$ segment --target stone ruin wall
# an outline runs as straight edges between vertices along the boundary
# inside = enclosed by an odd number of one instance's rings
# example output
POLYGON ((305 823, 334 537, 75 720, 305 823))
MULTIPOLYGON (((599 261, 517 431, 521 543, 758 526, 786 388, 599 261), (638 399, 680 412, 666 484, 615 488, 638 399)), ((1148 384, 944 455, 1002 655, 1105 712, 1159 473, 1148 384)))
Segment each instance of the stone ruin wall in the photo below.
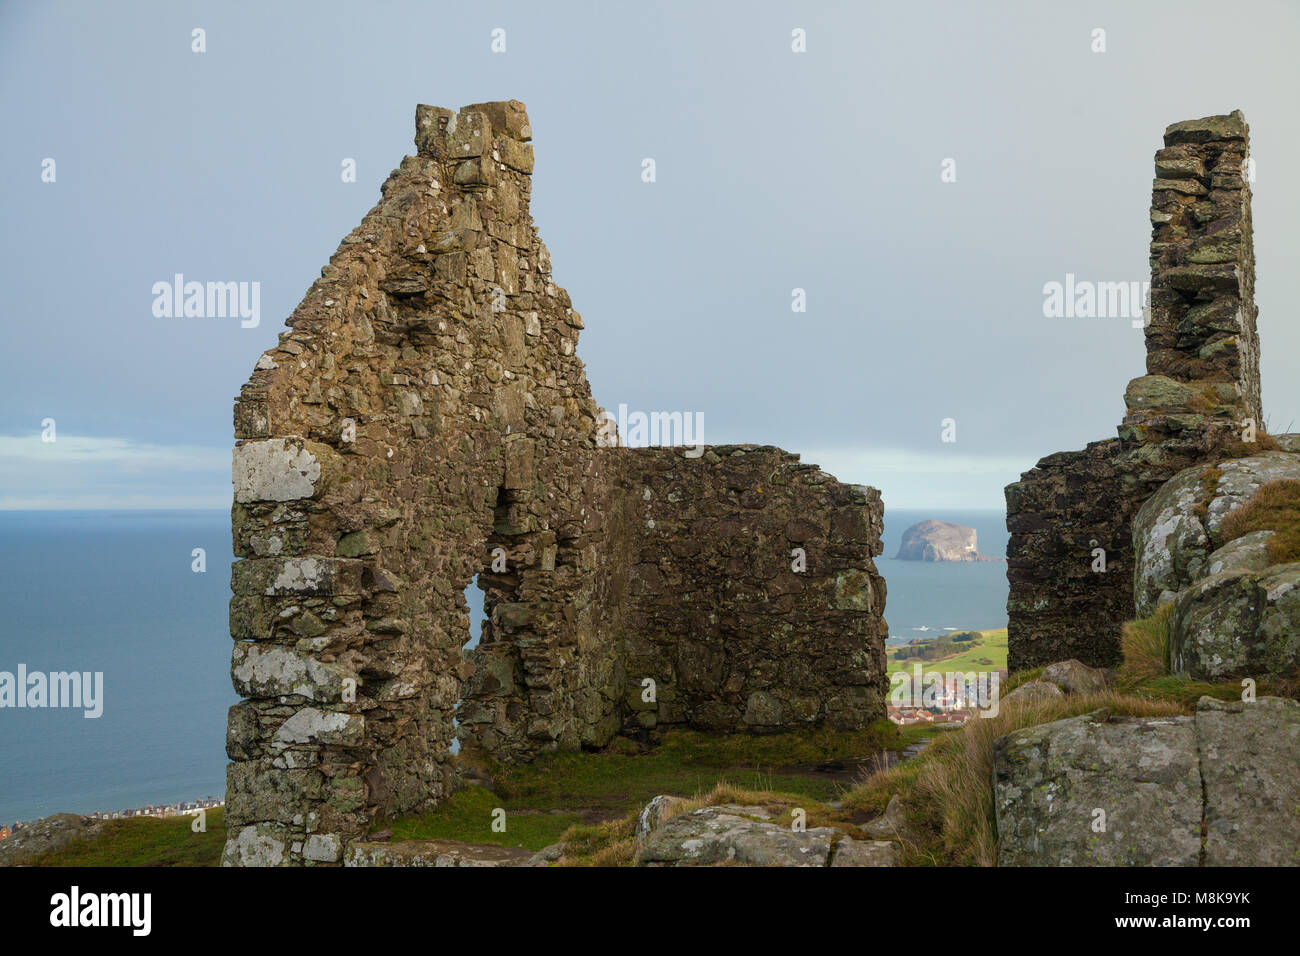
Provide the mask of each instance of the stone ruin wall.
POLYGON ((1143 503, 1176 472, 1241 446, 1243 422, 1248 419, 1262 430, 1249 183, 1244 175, 1250 132, 1240 112, 1174 124, 1165 131, 1163 148, 1156 152, 1150 220, 1152 224, 1150 319, 1146 329, 1146 375, 1130 382, 1125 394, 1127 412, 1115 438, 1093 443, 1081 451, 1051 454, 1007 488, 1009 667, 1014 670, 1074 657, 1094 667, 1119 663, 1121 624, 1134 616, 1132 520, 1143 503), (1093 550, 1105 549, 1106 572, 1093 571, 1093 550))
POLYGON ((625 657, 628 675, 625 722, 630 733, 642 728, 687 725, 705 730, 771 732, 823 724, 838 729, 857 729, 885 716, 885 584, 872 559, 881 553, 883 507, 876 489, 842 484, 789 452, 773 447, 715 446, 696 459, 683 457, 679 449, 630 449, 626 486, 635 532, 629 557, 625 657), (655 703, 643 701, 643 680, 655 680, 655 703))
POLYGON ((583 320, 551 276, 550 258, 529 216, 531 132, 522 104, 513 101, 450 109, 418 107, 416 149, 384 183, 381 201, 344 241, 288 321, 278 345, 263 355, 235 405, 231 673, 240 701, 228 720, 227 865, 332 863, 377 820, 434 806, 459 785, 450 742, 501 761, 526 760, 545 750, 603 746, 620 730, 654 725, 640 696, 643 677, 658 680, 662 722, 711 729, 782 730, 815 723, 854 728, 883 715, 883 585, 870 558, 880 551, 881 505, 874 490, 842 485, 777 449, 709 449, 700 462, 683 458, 681 449, 601 448, 597 409, 575 348, 583 320), (469 634, 464 590, 477 574, 487 617, 480 646, 463 654, 469 634), (795 587, 778 568, 799 541, 808 549, 808 575, 795 587), (767 478, 766 492, 744 486, 767 478))

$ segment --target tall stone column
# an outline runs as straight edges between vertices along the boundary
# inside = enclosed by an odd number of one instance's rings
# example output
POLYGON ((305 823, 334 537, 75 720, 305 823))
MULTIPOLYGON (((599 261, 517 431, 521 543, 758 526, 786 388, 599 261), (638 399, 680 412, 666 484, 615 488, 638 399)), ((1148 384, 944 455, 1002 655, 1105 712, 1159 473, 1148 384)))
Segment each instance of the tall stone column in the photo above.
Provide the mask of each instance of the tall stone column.
POLYGON ((1091 444, 1081 451, 1051 454, 1007 488, 1009 665, 1014 670, 1074 657, 1097 667, 1119 663, 1121 625, 1134 615, 1132 519, 1145 500, 1176 472, 1240 446, 1252 427, 1262 427, 1248 173, 1249 131, 1241 112, 1171 124, 1156 155, 1150 219, 1152 224, 1150 321, 1146 328, 1147 374, 1131 381, 1125 392, 1127 411, 1116 438, 1091 444))

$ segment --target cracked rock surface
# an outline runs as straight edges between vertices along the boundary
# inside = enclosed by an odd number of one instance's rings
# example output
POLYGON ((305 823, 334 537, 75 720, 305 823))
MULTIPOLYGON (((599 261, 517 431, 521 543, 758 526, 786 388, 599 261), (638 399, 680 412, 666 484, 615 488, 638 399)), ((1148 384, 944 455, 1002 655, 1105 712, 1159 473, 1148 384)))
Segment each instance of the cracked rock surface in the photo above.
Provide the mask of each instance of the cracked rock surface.
POLYGON ((1300 703, 1279 698, 1262 698, 1252 703, 1226 703, 1203 696, 1194 716, 1147 718, 1113 717, 1105 710, 1024 729, 998 738, 994 745, 993 785, 999 844, 998 865, 1133 866, 1300 865, 1300 703))

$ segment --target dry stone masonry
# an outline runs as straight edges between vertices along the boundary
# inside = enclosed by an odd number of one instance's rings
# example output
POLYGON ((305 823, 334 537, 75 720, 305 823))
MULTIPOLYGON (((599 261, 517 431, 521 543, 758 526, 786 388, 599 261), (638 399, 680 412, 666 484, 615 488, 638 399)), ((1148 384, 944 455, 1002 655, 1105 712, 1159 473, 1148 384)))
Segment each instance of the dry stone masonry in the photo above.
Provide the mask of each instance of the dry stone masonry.
POLYGON ((695 460, 661 447, 627 451, 632 527, 624 657, 630 678, 624 714, 629 730, 676 724, 716 731, 780 731, 824 723, 836 729, 854 729, 882 716, 885 584, 871 560, 881 552, 882 504, 876 489, 844 485, 793 455, 773 447, 717 446, 695 460), (646 703, 642 675, 656 677, 655 704, 646 703))
POLYGON ((1150 321, 1146 329, 1147 374, 1130 382, 1125 395, 1127 412, 1115 438, 1090 444, 1084 450, 1051 454, 1007 488, 1009 665, 1014 670, 1074 657, 1095 667, 1117 664, 1121 623, 1133 616, 1135 560, 1131 534, 1133 520, 1142 504, 1179 470, 1235 452, 1252 453, 1250 428, 1262 429, 1249 182, 1245 174, 1249 150, 1249 129, 1240 112, 1173 124, 1164 132, 1164 147, 1156 153, 1152 205, 1150 321))
POLYGON ((345 239, 289 319, 277 346, 262 355, 235 405, 231 674, 241 700, 228 720, 227 865, 336 864, 376 820, 435 806, 459 785, 450 743, 504 761, 527 760, 545 750, 602 746, 617 734, 669 725, 766 732, 820 725, 854 729, 884 715, 884 585, 872 561, 880 552, 882 506, 875 490, 841 483, 778 449, 735 445, 688 459, 681 448, 602 448, 599 414, 575 348, 584 321, 552 276, 551 260, 529 216, 531 128, 522 104, 512 101, 448 109, 417 107, 416 156, 406 157, 383 185, 381 201, 345 239), (488 615, 481 644, 470 652, 465 589, 477 575, 488 615))

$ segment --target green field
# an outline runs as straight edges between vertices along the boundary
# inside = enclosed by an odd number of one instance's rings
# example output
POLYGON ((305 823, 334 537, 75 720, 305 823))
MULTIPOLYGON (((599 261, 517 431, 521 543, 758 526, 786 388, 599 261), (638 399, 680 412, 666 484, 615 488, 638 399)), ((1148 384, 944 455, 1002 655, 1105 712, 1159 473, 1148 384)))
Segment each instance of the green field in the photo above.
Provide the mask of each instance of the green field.
POLYGON ((924 670, 961 671, 989 671, 1006 669, 1008 648, 1007 628, 975 632, 981 636, 953 655, 931 660, 922 660, 913 656, 907 656, 911 645, 887 648, 888 661, 887 670, 891 674, 901 671, 910 671, 918 661, 924 670))

